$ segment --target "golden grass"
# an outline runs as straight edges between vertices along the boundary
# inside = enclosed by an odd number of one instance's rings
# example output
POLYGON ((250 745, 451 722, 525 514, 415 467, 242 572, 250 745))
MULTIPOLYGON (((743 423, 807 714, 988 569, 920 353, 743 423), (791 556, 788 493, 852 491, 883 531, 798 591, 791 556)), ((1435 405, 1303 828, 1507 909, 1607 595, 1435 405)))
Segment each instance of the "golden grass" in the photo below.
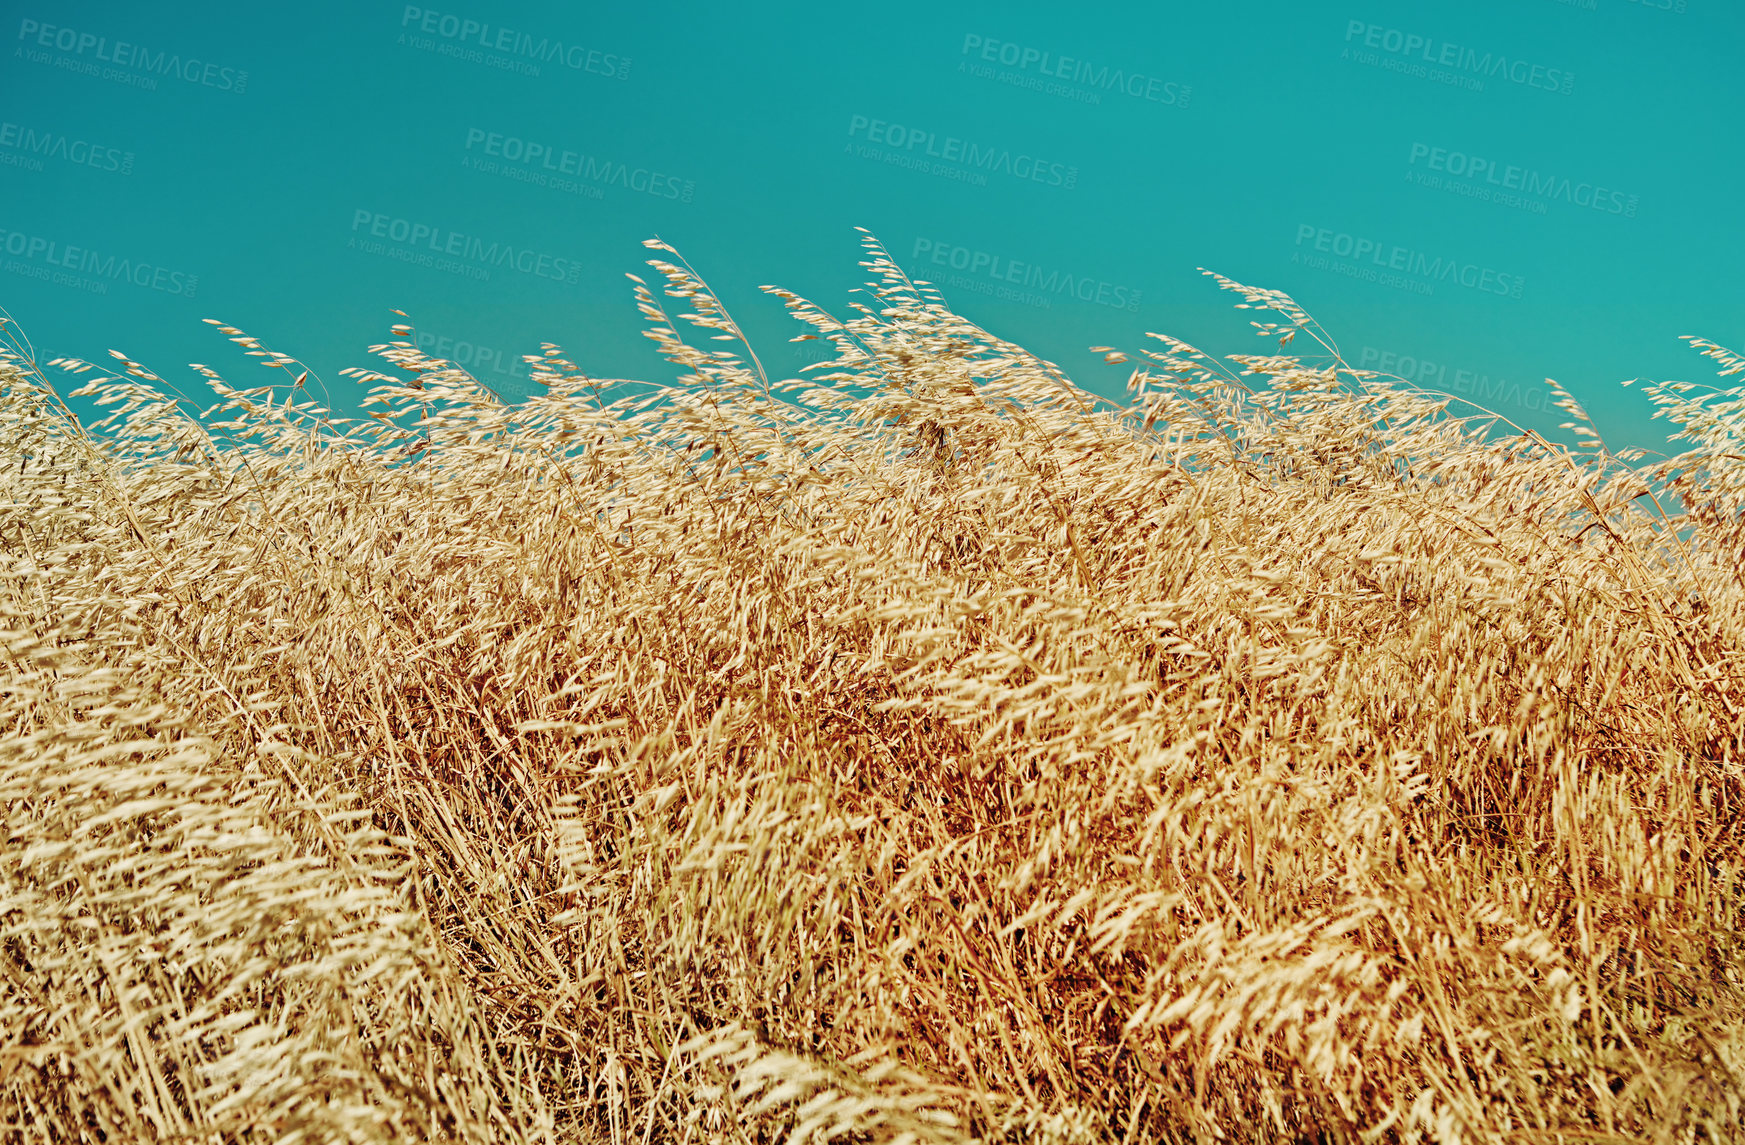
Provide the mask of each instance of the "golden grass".
MULTIPOLYGON (((538 373, 551 393, 515 408, 406 342, 376 348, 409 374, 359 374, 388 411, 360 424, 332 419, 297 380, 285 398, 208 379, 235 421, 190 418, 136 362, 81 389, 119 406, 104 437, 80 427, 25 356, 4 362, 0 699, 0 1109, 6 1141, 1474 1141, 1720 1141, 1740 1138, 1745 1075, 1741 819, 1744 492, 1738 405, 1647 387, 1695 448, 1658 467, 1604 451, 1566 394, 1580 448, 1495 432, 1396 380, 1282 356, 1233 356, 1257 387, 1182 342, 1162 337, 1118 409, 950 312, 867 236, 877 300, 845 324, 790 293, 765 287, 840 351, 821 379, 772 383, 759 362, 691 348, 640 278, 637 302, 684 385, 615 401, 549 346, 538 373)), ((693 325, 734 341, 740 330, 686 264, 652 260, 693 325)), ((1287 296, 1218 280, 1264 313, 1261 335, 1332 342, 1287 296)), ((296 364, 223 326, 271 367, 296 364)), ((1698 341, 1731 374, 1745 361, 1698 341)))

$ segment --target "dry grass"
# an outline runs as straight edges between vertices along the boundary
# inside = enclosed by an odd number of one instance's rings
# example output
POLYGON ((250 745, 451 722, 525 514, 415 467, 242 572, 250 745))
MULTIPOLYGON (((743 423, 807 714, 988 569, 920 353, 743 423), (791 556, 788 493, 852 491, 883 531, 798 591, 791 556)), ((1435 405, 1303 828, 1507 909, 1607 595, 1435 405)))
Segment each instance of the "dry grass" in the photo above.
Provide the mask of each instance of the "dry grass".
MULTIPOLYGON (((1493 431, 1396 380, 1279 356, 1235 358, 1259 387, 1173 338, 1148 355, 1117 410, 911 284, 868 236, 878 300, 845 325, 790 293, 766 287, 841 352, 822 379, 772 384, 757 361, 693 349, 639 278, 649 335, 692 374, 676 392, 615 400, 549 347, 539 371, 551 394, 509 409, 452 365, 385 345, 403 380, 371 374, 377 421, 338 422, 296 381, 285 398, 210 382, 235 421, 191 419, 137 363, 84 389, 119 405, 101 434, 81 429, 24 357, 5 363, 0 781, 0 1110, 6 1141, 1212 1141, 1730 1141, 1741 1135, 1745 1032, 1741 890, 1745 462, 1737 404, 1648 387, 1695 448, 1665 465, 1493 431)), ((739 328, 683 262, 652 261, 694 325, 731 341, 739 328)), ((1267 340, 1327 336, 1286 296, 1218 281, 1279 321, 1255 324, 1267 340)), ((223 327, 271 367, 296 364, 223 327)), ((1731 374, 1745 362, 1699 341, 1731 374)))

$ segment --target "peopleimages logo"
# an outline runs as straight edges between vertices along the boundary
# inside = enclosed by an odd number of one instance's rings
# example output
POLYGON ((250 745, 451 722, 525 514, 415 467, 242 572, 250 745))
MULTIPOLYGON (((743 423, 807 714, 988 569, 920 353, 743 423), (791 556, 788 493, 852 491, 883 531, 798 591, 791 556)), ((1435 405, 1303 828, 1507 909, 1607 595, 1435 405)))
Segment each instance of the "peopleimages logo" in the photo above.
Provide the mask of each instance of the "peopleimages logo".
POLYGON ((1389 285, 1420 288, 1417 293, 1431 294, 1433 282, 1452 282, 1470 289, 1516 299, 1521 298, 1525 278, 1491 268, 1413 249, 1302 223, 1297 229, 1296 246, 1311 245, 1314 255, 1297 251, 1291 261, 1389 285), (1431 282, 1413 283, 1391 272, 1414 275, 1431 282), (1327 253, 1350 262, 1331 263, 1326 257, 1327 253))
POLYGON ((194 298, 199 277, 146 261, 125 258, 23 232, 0 229, 0 251, 9 256, 4 268, 13 273, 106 295, 109 282, 125 282, 138 287, 188 298, 194 298))
POLYGON ((502 396, 506 393, 528 394, 538 392, 531 378, 532 367, 523 360, 493 347, 486 346, 467 340, 420 330, 414 335, 414 345, 422 352, 445 360, 467 371, 470 376, 502 396))
POLYGON ((134 161, 133 152, 77 139, 53 131, 39 131, 34 128, 10 122, 0 122, 0 157, 0 164, 23 166, 39 171, 43 169, 41 158, 52 158, 99 171, 131 175, 134 161))
MULTIPOLYGON (((970 33, 965 35, 960 55, 975 55, 982 65, 997 64, 1048 79, 1060 80, 1098 89, 1098 93, 1116 91, 1131 97, 1178 108, 1187 108, 1192 88, 1143 73, 1094 65, 1087 61, 1068 56, 1057 56, 1047 51, 970 33)), ((1067 94, 1056 90, 1060 85, 1024 81, 1025 77, 996 72, 990 67, 977 65, 966 60, 960 62, 959 71, 985 78, 997 78, 1014 86, 1034 87, 1050 94, 1067 94)))
POLYGON ((480 62, 531 75, 539 75, 538 63, 557 63, 574 70, 622 80, 628 79, 631 58, 545 36, 538 36, 485 22, 408 5, 403 9, 401 43, 456 58, 480 62), (409 38, 408 29, 417 34, 409 38))
MULTIPOLYGON (((1480 55, 1475 49, 1360 20, 1350 20, 1345 37, 1347 45, 1360 38, 1364 49, 1382 52, 1393 58, 1391 70, 1402 70, 1434 78, 1425 70, 1426 66, 1467 73, 1467 77, 1503 78, 1520 85, 1567 95, 1572 94, 1573 76, 1570 72, 1488 51, 1480 55)), ((1375 63, 1379 61, 1354 56, 1360 63, 1375 63)))
POLYGON ((569 192, 587 190, 566 177, 575 176, 599 185, 615 186, 669 200, 691 202, 695 183, 643 167, 631 168, 625 163, 600 160, 596 157, 511 135, 468 128, 464 149, 484 155, 485 159, 469 154, 466 164, 484 172, 569 192))
POLYGON ((195 84, 239 94, 246 90, 248 72, 189 57, 158 51, 124 41, 113 41, 93 33, 25 18, 20 21, 18 53, 31 62, 50 64, 72 71, 155 88, 155 83, 139 83, 144 77, 115 72, 117 68, 147 73, 154 77, 173 77, 195 84), (64 53, 57 57, 50 52, 64 53))
POLYGON ((950 135, 941 140, 936 132, 916 129, 857 114, 851 117, 849 137, 862 137, 879 147, 857 148, 852 142, 846 146, 849 151, 867 158, 881 158, 888 162, 926 167, 923 157, 961 165, 978 171, 1007 174, 1020 179, 1068 189, 1076 187, 1077 168, 1004 148, 986 147, 950 135), (893 148, 891 153, 881 152, 880 147, 893 148), (918 157, 914 152, 919 148, 923 149, 918 157), (913 163, 899 163, 906 158, 913 163))
POLYGON ((487 244, 482 238, 361 208, 354 211, 351 240, 346 244, 351 248, 481 280, 489 280, 489 271, 483 268, 509 268, 530 275, 571 284, 578 282, 581 268, 579 262, 496 241, 487 244), (370 239, 391 241, 393 247, 370 239), (358 235, 359 229, 368 229, 365 236, 358 235), (465 266, 460 259, 477 265, 465 266))
MULTIPOLYGON (((925 238, 916 238, 911 257, 918 260, 924 256, 934 265, 972 274, 984 275, 997 282, 1041 292, 1040 302, 1049 306, 1052 297, 1068 296, 1082 302, 1131 311, 1139 310, 1142 292, 1120 285, 1055 269, 1045 269, 1035 264, 1007 259, 997 254, 925 238)), ((958 281, 955 276, 952 285, 974 289, 968 280, 958 281)), ((1015 295, 1009 300, 1028 301, 1025 297, 1015 295)))
POLYGON ((1447 365, 1365 345, 1360 350, 1358 368, 1397 376, 1423 388, 1454 395, 1470 395, 1477 405, 1492 408, 1505 403, 1536 412, 1545 412, 1553 409, 1549 387, 1525 386, 1500 378, 1493 380, 1488 375, 1457 368, 1451 371, 1447 365))
MULTIPOLYGON (((1420 173, 1435 172, 1469 180, 1482 181, 1487 187, 1541 199, 1559 199, 1577 206, 1629 218, 1636 217, 1639 196, 1591 183, 1542 173, 1536 170, 1512 165, 1502 166, 1492 159, 1415 142, 1409 147, 1409 164, 1420 173)), ((1482 196, 1513 206, 1507 196, 1486 194, 1482 196)), ((1441 186, 1440 181, 1433 184, 1419 177, 1420 184, 1441 186)))

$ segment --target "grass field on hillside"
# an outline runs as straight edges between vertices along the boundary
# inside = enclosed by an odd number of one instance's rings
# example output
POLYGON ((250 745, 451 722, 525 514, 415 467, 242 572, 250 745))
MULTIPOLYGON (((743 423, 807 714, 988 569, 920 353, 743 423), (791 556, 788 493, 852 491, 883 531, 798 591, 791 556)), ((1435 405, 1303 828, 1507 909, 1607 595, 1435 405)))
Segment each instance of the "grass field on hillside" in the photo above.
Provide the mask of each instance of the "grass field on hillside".
MULTIPOLYGON (((954 314, 866 236, 874 283, 850 322, 768 287, 837 357, 803 381, 770 378, 719 301, 670 246, 637 296, 651 338, 690 374, 678 388, 607 386, 549 348, 536 374, 550 393, 512 407, 396 329, 365 420, 334 418, 298 364, 228 326, 219 331, 279 373, 277 390, 210 382, 218 409, 202 420, 142 364, 0 362, 0 1141, 931 1142, 1724 1142, 1745 1136, 1745 427, 1736 392, 1673 383, 1644 389, 1690 451, 1658 462, 1608 451, 1560 389, 1578 440, 1567 447, 1338 360, 1330 337, 1286 295, 1216 279, 1254 311, 1265 354, 1216 359, 1164 335, 1146 350, 1096 349, 1135 368, 1121 408, 954 314), (48 383, 63 368, 116 409, 106 425, 82 428, 48 383)), ((1745 359, 1693 338, 1726 377, 1745 359)))

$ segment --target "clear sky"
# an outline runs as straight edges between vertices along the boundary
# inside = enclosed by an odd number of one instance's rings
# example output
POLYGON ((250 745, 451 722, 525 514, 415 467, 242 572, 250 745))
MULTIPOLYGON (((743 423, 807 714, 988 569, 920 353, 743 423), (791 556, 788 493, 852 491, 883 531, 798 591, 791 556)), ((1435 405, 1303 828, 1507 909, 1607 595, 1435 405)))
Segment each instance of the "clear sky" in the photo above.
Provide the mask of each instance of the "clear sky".
POLYGON ((727 302, 771 367, 790 376, 807 360, 784 341, 804 331, 758 285, 780 284, 842 316, 866 279, 859 225, 971 319, 1057 363, 1087 388, 1119 398, 1128 368, 1104 363, 1089 345, 1152 346, 1147 330, 1179 336, 1214 354, 1268 350, 1199 267, 1291 294, 1328 328, 1351 364, 1411 373, 1429 386, 1476 396, 1521 423, 1550 430, 1541 379, 1553 376, 1588 404, 1612 446, 1665 447, 1666 425, 1625 378, 1725 381, 1678 337, 1690 333, 1745 350, 1740 193, 1745 7, 1731 0, 1444 0, 1097 6, 1027 3, 639 5, 495 2, 138 5, 9 0, 0 110, 0 298, 44 360, 122 350, 188 390, 202 361, 239 386, 275 380, 200 319, 231 323, 311 365, 347 414, 364 395, 339 369, 386 365, 369 353, 404 309, 429 345, 515 398, 532 390, 519 356, 553 340, 594 376, 673 380, 633 305, 627 271, 649 276, 643 238, 671 241, 727 302))

